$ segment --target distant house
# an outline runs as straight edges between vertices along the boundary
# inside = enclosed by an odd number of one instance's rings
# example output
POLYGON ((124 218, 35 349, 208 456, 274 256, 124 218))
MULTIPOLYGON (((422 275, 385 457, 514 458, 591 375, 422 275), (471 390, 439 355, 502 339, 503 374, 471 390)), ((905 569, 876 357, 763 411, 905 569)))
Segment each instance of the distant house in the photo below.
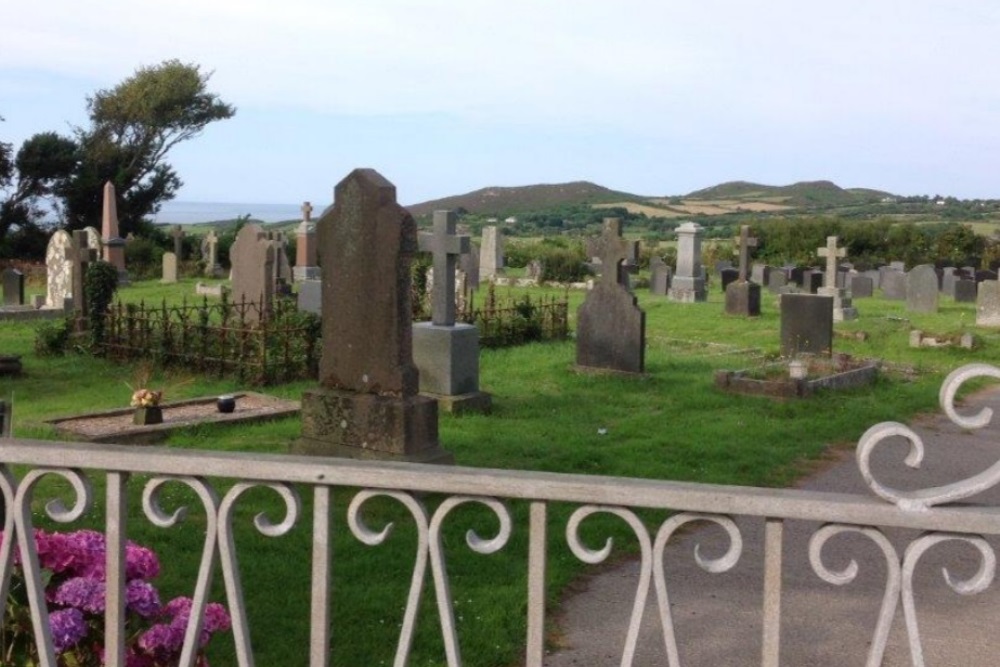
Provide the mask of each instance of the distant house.
POLYGON ((517 222, 517 218, 513 216, 511 216, 507 218, 503 221, 507 224, 516 224, 517 222))

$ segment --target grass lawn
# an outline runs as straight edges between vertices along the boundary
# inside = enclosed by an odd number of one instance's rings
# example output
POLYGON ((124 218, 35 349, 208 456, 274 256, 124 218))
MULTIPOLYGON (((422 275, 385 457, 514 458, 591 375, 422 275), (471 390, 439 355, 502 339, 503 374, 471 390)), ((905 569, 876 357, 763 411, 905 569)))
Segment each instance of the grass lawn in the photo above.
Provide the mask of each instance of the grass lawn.
MULTIPOLYGON (((713 285, 708 303, 678 304, 640 292, 640 303, 647 313, 647 375, 637 378, 574 371, 575 346, 572 341, 481 352, 481 388, 493 394, 494 412, 489 416, 440 417, 440 438, 460 465, 764 486, 788 485, 831 446, 851 446, 870 425, 887 420, 905 421, 918 412, 934 410, 941 378, 952 369, 969 362, 1000 363, 1000 333, 974 327, 975 306, 943 299, 938 314, 909 314, 904 303, 874 299, 855 300, 861 319, 836 325, 835 351, 883 359, 889 369, 873 387, 788 401, 725 394, 713 387, 713 370, 749 368, 773 358, 778 352, 779 317, 774 296, 764 292, 762 317, 746 319, 724 316, 720 291, 713 285), (979 349, 912 349, 907 346, 911 327, 939 335, 972 331, 979 349)), ((415 534, 407 511, 388 499, 375 499, 366 504, 365 520, 375 530, 394 520, 394 533, 382 547, 367 547, 351 535, 344 517, 354 489, 334 489, 333 662, 339 665, 391 665, 413 563, 415 534)), ((507 547, 493 556, 476 555, 463 544, 469 527, 488 537, 496 532, 496 518, 482 507, 458 508, 445 524, 448 565, 465 665, 500 667, 519 663, 525 629, 527 506, 511 502, 515 530, 507 547)), ((253 529, 252 517, 263 510, 279 521, 285 508, 273 491, 254 488, 238 505, 235 525, 247 607, 258 665, 307 664, 311 495, 302 488, 303 512, 293 531, 280 538, 264 538, 253 529)), ((47 418, 127 406, 136 369, 76 353, 44 359, 33 354, 34 324, 1 322, 0 353, 23 354, 25 376, 0 380, 0 396, 14 395, 16 436, 53 439, 47 418)), ((156 548, 164 564, 159 583, 167 596, 191 593, 203 537, 204 516, 194 495, 181 484, 168 484, 163 504, 169 510, 186 503, 193 510, 180 527, 157 529, 141 514, 141 480, 131 480, 131 538, 156 548)), ((300 432, 297 418, 263 424, 194 428, 174 434, 166 444, 174 448, 283 453, 300 432)), ((584 568, 565 546, 564 529, 572 506, 550 508, 549 593, 552 603, 584 568)), ((417 666, 445 664, 429 577, 411 664, 417 666)), ((167 401, 244 389, 230 380, 192 378, 182 371, 159 372, 151 386, 168 388, 167 401)), ((170 287, 147 281, 124 288, 120 296, 127 301, 194 300, 194 279, 170 287)), ((620 554, 636 547, 626 526, 612 518, 594 517, 585 526, 584 536, 595 546, 611 535, 620 554)), ((226 635, 214 641, 212 665, 236 664, 226 635)), ((309 381, 263 389, 274 395, 297 399, 309 381)), ((571 317, 584 294, 570 292, 571 317)), ((646 521, 662 521, 664 513, 645 512, 646 521)), ((95 474, 96 498, 100 499, 103 477, 95 474)), ((218 573, 215 600, 224 600, 218 573)), ((440 499, 424 498, 433 507, 440 499)))

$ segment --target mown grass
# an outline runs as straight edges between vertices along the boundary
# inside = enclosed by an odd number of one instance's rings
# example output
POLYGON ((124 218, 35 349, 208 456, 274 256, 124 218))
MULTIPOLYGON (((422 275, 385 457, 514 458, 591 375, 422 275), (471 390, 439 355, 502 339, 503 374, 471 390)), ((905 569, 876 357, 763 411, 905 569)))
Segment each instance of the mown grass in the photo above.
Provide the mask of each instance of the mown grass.
MULTIPOLYGON (((857 300, 861 319, 836 325, 839 333, 866 332, 866 339, 837 337, 835 350, 884 359, 891 369, 908 368, 912 373, 889 371, 873 387, 793 401, 730 395, 713 387, 714 369, 737 369, 763 363, 778 352, 779 318, 774 298, 765 293, 762 317, 751 319, 725 317, 717 288, 705 304, 677 304, 639 293, 647 315, 647 375, 638 378, 576 371, 573 341, 481 352, 481 387, 494 396, 494 412, 488 416, 440 416, 440 439, 460 465, 759 486, 786 486, 829 447, 853 444, 868 426, 888 419, 905 421, 918 412, 932 410, 942 375, 965 362, 1000 362, 1000 334, 974 327, 975 307, 943 300, 939 314, 909 314, 902 303, 875 299, 857 300), (967 330, 976 334, 979 350, 908 348, 910 328, 943 334, 967 330)), ((339 665, 392 664, 417 540, 409 513, 391 499, 375 499, 366 505, 365 520, 376 530, 393 520, 395 528, 384 546, 366 547, 351 535, 344 516, 355 489, 336 489, 333 516, 333 662, 339 665)), ((526 594, 527 506, 510 502, 515 528, 508 547, 491 557, 474 554, 463 542, 468 528, 490 537, 497 529, 496 517, 481 506, 459 507, 444 525, 448 568, 465 663, 483 667, 517 664, 524 639, 526 594)), ((296 526, 282 538, 264 538, 253 529, 252 517, 262 510, 276 521, 285 508, 270 489, 253 489, 237 504, 236 516, 238 552, 258 665, 307 664, 312 489, 300 488, 304 508, 296 526)), ((0 396, 15 392, 16 436, 54 438, 44 419, 127 405, 134 368, 74 353, 60 358, 38 358, 32 350, 34 324, 0 323, 0 352, 24 354, 25 376, 2 381, 0 396)), ((165 504, 169 509, 185 503, 193 510, 182 525, 168 530, 153 527, 140 510, 142 478, 130 480, 130 536, 157 549, 165 565, 159 583, 168 595, 190 594, 200 555, 205 520, 194 494, 178 483, 167 486, 165 504)), ((243 426, 202 426, 174 434, 166 444, 173 448, 283 454, 300 432, 297 418, 243 426)), ((566 549, 564 531, 571 508, 557 505, 550 509, 548 592, 552 604, 584 567, 566 549)), ((428 576, 411 666, 444 664, 433 590, 428 576)), ((158 386, 174 387, 167 400, 241 390, 232 380, 191 378, 181 370, 157 374, 158 386)), ((584 539, 595 546, 611 535, 620 554, 635 548, 628 529, 617 520, 595 517, 584 524, 584 539)), ((195 280, 172 286, 143 282, 122 290, 122 299, 180 302, 195 280)), ((226 636, 214 642, 212 665, 236 664, 226 636)), ((310 382, 267 388, 268 393, 296 399, 310 382)), ((62 485, 53 482, 37 495, 40 504, 62 485)), ((666 512, 642 512, 648 522, 662 521, 666 512)), ((571 314, 584 297, 581 292, 570 292, 571 314)), ((224 597, 218 572, 215 599, 224 597)), ((426 496, 423 500, 433 509, 440 499, 426 496)), ((101 525, 99 506, 91 524, 101 525)), ((102 498, 99 476, 95 498, 102 498)))

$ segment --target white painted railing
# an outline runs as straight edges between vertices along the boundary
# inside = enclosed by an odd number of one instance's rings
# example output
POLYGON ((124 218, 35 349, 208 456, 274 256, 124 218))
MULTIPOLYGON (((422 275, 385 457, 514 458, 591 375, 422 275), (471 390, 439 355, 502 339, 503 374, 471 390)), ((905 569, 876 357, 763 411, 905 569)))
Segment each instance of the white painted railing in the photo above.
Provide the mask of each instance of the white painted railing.
MULTIPOLYGON (((421 595, 429 567, 449 666, 462 664, 440 530, 448 514, 459 505, 476 502, 490 509, 500 521, 496 536, 484 540, 470 530, 466 541, 474 551, 488 555, 504 548, 512 529, 512 516, 504 500, 529 501, 529 521, 526 665, 540 667, 543 661, 546 554, 549 503, 578 504, 566 527, 566 546, 580 559, 593 564, 606 559, 611 546, 592 551, 581 542, 577 529, 588 516, 608 512, 628 522, 640 543, 640 578, 621 664, 631 665, 647 596, 655 596, 669 665, 679 665, 663 563, 664 550, 673 533, 686 523, 701 520, 715 523, 728 534, 729 548, 720 558, 705 558, 694 552, 699 565, 709 572, 726 572, 740 557, 743 541, 734 517, 760 517, 765 521, 762 665, 773 667, 779 663, 782 589, 783 529, 789 519, 823 523, 811 538, 808 558, 821 579, 839 585, 853 580, 858 567, 853 561, 841 571, 827 569, 820 556, 832 536, 849 531, 869 537, 884 553, 889 573, 866 664, 881 665, 890 625, 901 602, 914 666, 924 664, 913 595, 913 571, 921 556, 935 543, 956 540, 972 545, 981 556, 979 571, 966 582, 945 576, 953 591, 967 595, 989 587, 995 571, 995 554, 983 537, 1000 533, 1000 511, 994 507, 944 506, 995 485, 1000 479, 1000 462, 963 482, 915 492, 898 491, 879 482, 869 466, 871 451, 887 438, 902 436, 911 441, 907 465, 918 466, 924 451, 919 436, 903 424, 885 423, 868 430, 859 442, 857 456, 862 475, 877 497, 607 477, 352 461, 340 459, 230 453, 10 439, 0 441, 0 485, 6 510, 3 544, 0 548, 0 599, 6 599, 15 550, 19 550, 42 666, 56 666, 33 534, 32 506, 39 481, 53 475, 70 483, 76 500, 70 509, 55 501, 45 508, 51 518, 65 523, 81 518, 94 502, 91 477, 103 477, 105 487, 107 556, 106 665, 124 667, 124 560, 127 526, 126 488, 131 474, 143 475, 142 511, 156 525, 168 527, 177 523, 179 512, 168 514, 159 505, 159 495, 166 484, 186 484, 200 499, 208 519, 202 557, 181 665, 192 666, 215 565, 221 565, 240 666, 254 664, 233 537, 233 508, 248 489, 265 486, 280 496, 286 509, 283 520, 275 525, 258 515, 255 525, 263 535, 281 536, 300 520, 299 488, 313 495, 310 666, 325 667, 329 662, 332 490, 353 494, 346 522, 355 537, 369 546, 382 543, 389 530, 372 531, 362 520, 364 503, 376 496, 392 497, 408 509, 417 528, 418 548, 395 661, 399 667, 407 663, 421 595), (889 527, 925 531, 900 554, 883 533, 889 527), (675 512, 653 532, 636 514, 638 507, 675 512), (421 500, 425 493, 444 494, 447 498, 431 511, 421 500), (220 496, 214 479, 235 479, 220 496)), ((988 408, 973 417, 959 416, 954 407, 955 392, 969 377, 1000 377, 1000 369, 976 363, 953 372, 941 387, 941 404, 952 420, 967 429, 984 426, 992 416, 988 408)))

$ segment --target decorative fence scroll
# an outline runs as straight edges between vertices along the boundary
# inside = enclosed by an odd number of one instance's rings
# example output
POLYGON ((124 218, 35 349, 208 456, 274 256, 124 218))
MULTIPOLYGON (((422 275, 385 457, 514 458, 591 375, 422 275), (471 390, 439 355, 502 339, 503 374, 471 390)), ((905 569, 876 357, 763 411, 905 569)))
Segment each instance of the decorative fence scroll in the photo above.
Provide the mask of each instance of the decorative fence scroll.
POLYGON ((191 370, 207 374, 237 376, 241 381, 256 385, 268 385, 316 376, 319 353, 319 320, 314 315, 298 312, 292 300, 276 299, 271 308, 262 312, 258 303, 249 301, 210 303, 205 299, 202 304, 177 306, 116 303, 107 314, 103 352, 110 357, 123 360, 146 359, 165 365, 179 365, 191 370))
MULTIPOLYGON (((611 539, 594 548, 594 528, 599 517, 623 521, 639 545, 639 571, 630 620, 609 652, 622 667, 632 666, 642 623, 652 624, 670 667, 680 666, 685 642, 693 639, 678 629, 671 608, 671 574, 679 558, 694 558, 696 565, 712 575, 743 566, 749 540, 742 527, 749 522, 763 523, 763 570, 751 579, 764 582, 759 614, 761 622, 760 665, 778 667, 781 650, 784 530, 789 521, 813 522, 807 555, 817 579, 839 587, 852 583, 862 567, 853 559, 825 559, 841 534, 854 533, 872 541, 886 574, 864 661, 870 667, 884 663, 890 628, 901 612, 910 665, 926 665, 913 579, 925 554, 941 543, 956 542, 966 547, 979 566, 959 579, 944 569, 944 580, 955 594, 974 595, 991 587, 997 559, 988 538, 1000 535, 997 508, 947 503, 998 483, 993 469, 946 487, 903 493, 877 483, 868 463, 871 448, 889 437, 905 436, 912 444, 908 465, 918 464, 924 446, 916 434, 890 422, 871 429, 859 443, 858 459, 876 497, 785 489, 778 490, 639 479, 278 456, 9 439, 0 444, 0 490, 6 513, 0 545, 0 592, 6 591, 17 553, 23 568, 42 667, 56 667, 37 557, 32 548, 33 522, 50 487, 39 483, 43 477, 60 477, 69 484, 72 503, 49 502, 44 509, 53 520, 73 523, 89 512, 96 488, 105 489, 104 527, 108 543, 109 599, 121 600, 125 526, 146 520, 167 530, 205 530, 201 561, 194 586, 193 629, 187 629, 183 664, 190 666, 217 564, 221 567, 226 603, 232 613, 236 662, 242 666, 254 665, 252 636, 266 636, 268 628, 252 628, 243 602, 255 579, 239 575, 253 556, 236 557, 234 508, 276 496, 282 510, 276 523, 259 513, 252 528, 264 536, 282 539, 304 522, 301 507, 308 497, 312 507, 310 550, 287 555, 310 574, 311 609, 291 608, 311 630, 307 651, 310 667, 327 667, 339 630, 330 627, 338 589, 332 582, 344 555, 332 556, 335 536, 377 549, 386 542, 394 525, 373 505, 380 501, 403 508, 391 516, 411 524, 416 537, 406 599, 393 601, 393 613, 400 613, 393 664, 402 667, 410 660, 416 623, 434 623, 444 644, 435 664, 462 665, 460 612, 451 590, 450 573, 461 554, 524 559, 528 580, 523 602, 526 629, 524 665, 542 667, 545 654, 546 562, 556 548, 587 563, 602 563, 612 551, 611 539), (727 547, 714 555, 666 550, 680 528, 692 522, 708 522, 711 530, 722 531, 727 547), (477 506, 491 514, 493 529, 485 536, 468 529, 464 545, 443 538, 469 519, 459 506, 477 506), (183 508, 167 507, 166 488, 189 488, 206 519, 192 526, 179 527, 183 508), (140 507, 128 507, 128 485, 142 490, 140 507), (527 539, 526 549, 510 554, 513 534, 527 539), (654 619, 645 610, 649 599, 656 600, 654 619), (437 609, 430 615, 422 598, 437 609)), ((959 416, 953 400, 961 384, 975 376, 1000 377, 1000 368, 973 364, 950 375, 941 389, 942 406, 956 422, 968 428, 983 427, 992 415, 959 416)), ((122 604, 107 605, 106 665, 123 667, 122 604)), ((746 649, 738 655, 717 664, 746 664, 746 649)), ((374 572, 369 585, 376 587, 387 573, 374 572)), ((597 523, 599 535, 611 524, 597 523)))

